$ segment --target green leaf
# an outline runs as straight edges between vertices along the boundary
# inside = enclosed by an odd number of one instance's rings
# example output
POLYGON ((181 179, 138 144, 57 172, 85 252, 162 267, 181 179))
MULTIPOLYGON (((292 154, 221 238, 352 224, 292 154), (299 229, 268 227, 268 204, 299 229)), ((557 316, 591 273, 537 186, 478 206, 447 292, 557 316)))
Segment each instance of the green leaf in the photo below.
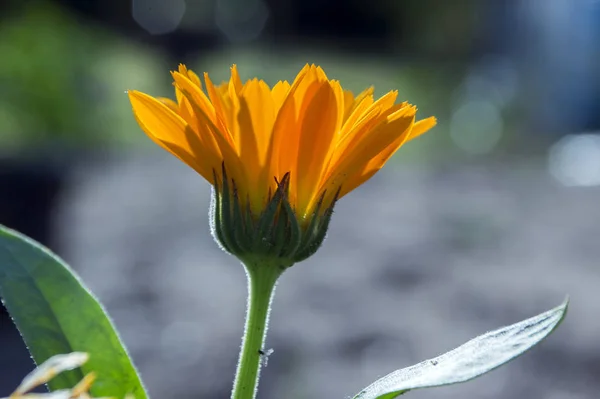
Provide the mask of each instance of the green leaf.
POLYGON ((41 364, 54 355, 75 352, 87 352, 91 358, 81 368, 59 375, 48 384, 51 391, 73 387, 86 374, 93 371, 98 375, 90 392, 95 397, 113 396, 121 399, 129 392, 137 399, 146 399, 147 395, 135 368, 112 323, 97 300, 62 260, 41 245, 18 233, 0 225, 0 296, 19 330, 35 362, 41 364))
POLYGON ((568 304, 568 298, 563 304, 551 310, 529 319, 520 322, 482 335, 443 355, 420 363, 410 367, 395 371, 378 380, 357 394, 353 399, 393 399, 413 389, 434 387, 459 383, 473 379, 486 373, 506 363, 520 355, 538 343, 556 329, 566 315, 568 304))

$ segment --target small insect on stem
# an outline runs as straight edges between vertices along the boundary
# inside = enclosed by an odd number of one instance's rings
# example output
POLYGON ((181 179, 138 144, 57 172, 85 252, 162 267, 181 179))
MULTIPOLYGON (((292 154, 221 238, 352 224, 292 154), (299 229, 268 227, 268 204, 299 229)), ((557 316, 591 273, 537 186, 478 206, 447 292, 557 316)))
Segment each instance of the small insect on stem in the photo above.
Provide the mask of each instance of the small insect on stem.
POLYGON ((275 351, 273 349, 263 350, 261 349, 257 351, 260 356, 261 365, 266 368, 268 364, 268 360, 269 356, 275 351))

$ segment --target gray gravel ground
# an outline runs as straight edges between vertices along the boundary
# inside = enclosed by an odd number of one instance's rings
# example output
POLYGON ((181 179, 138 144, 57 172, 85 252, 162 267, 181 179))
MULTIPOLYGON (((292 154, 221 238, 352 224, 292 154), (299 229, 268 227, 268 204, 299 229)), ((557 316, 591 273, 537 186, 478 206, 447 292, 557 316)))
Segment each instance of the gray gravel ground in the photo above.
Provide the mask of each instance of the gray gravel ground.
MULTIPOLYGON (((598 397, 600 386, 600 188, 564 188, 550 178, 541 166, 516 163, 500 165, 467 165, 435 170, 391 166, 339 203, 326 243, 314 257, 293 267, 279 282, 267 345, 275 350, 262 376, 260 399, 347 398, 387 372, 440 354, 488 330, 532 316, 557 305, 569 294, 572 302, 568 318, 558 331, 540 346, 514 362, 478 380, 456 386, 411 392, 413 398, 577 399, 598 397)), ((103 301, 129 347, 153 398, 228 398, 239 347, 245 307, 246 283, 242 267, 213 243, 208 227, 209 185, 186 166, 158 151, 142 156, 127 156, 77 169, 72 178, 55 221, 61 252, 103 301)))

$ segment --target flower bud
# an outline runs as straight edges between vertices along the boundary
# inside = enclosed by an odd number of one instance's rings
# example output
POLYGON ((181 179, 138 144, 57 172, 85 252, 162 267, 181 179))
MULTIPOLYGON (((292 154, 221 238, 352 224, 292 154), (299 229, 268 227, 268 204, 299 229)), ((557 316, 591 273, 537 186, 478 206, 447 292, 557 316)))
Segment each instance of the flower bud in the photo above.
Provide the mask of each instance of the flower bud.
POLYGON ((290 174, 286 173, 280 181, 276 181, 276 189, 274 193, 269 192, 264 208, 258 215, 252 212, 249 201, 242 201, 234 179, 229 178, 223 163, 221 178, 213 171, 214 179, 210 214, 213 237, 224 250, 243 261, 252 258, 272 259, 287 267, 306 259, 315 253, 324 241, 337 197, 337 195, 327 208, 322 209, 324 193, 309 218, 301 221, 292 207, 288 198, 290 179, 290 174))

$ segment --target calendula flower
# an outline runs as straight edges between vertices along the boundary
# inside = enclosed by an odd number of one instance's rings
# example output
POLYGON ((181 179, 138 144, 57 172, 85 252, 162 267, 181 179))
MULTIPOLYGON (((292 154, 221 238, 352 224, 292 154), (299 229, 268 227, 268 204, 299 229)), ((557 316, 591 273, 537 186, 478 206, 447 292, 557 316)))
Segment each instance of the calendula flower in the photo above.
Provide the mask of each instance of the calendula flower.
POLYGON ((220 85, 214 85, 208 75, 204 73, 204 87, 195 73, 180 64, 178 71, 173 72, 176 100, 156 98, 137 91, 128 91, 135 116, 140 126, 151 139, 195 170, 214 186, 213 205, 213 233, 225 249, 241 258, 258 254, 288 259, 290 264, 309 257, 323 242, 335 202, 373 176, 405 142, 421 135, 436 124, 434 117, 416 121, 416 107, 406 102, 396 104, 397 92, 392 91, 375 100, 372 87, 357 95, 343 89, 339 81, 330 79, 320 67, 306 65, 291 83, 280 81, 271 88, 263 80, 253 79, 242 83, 235 65, 231 68, 231 78, 220 85))

